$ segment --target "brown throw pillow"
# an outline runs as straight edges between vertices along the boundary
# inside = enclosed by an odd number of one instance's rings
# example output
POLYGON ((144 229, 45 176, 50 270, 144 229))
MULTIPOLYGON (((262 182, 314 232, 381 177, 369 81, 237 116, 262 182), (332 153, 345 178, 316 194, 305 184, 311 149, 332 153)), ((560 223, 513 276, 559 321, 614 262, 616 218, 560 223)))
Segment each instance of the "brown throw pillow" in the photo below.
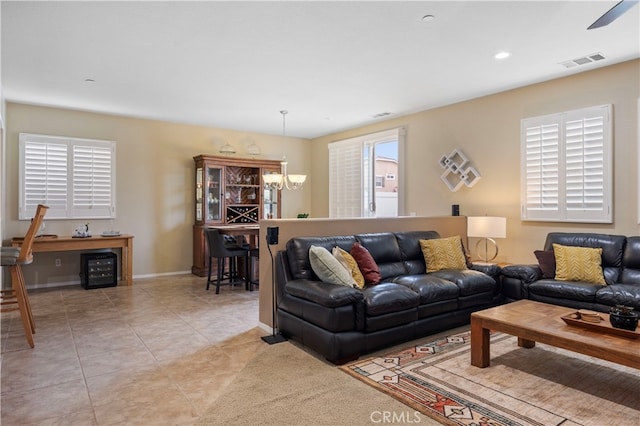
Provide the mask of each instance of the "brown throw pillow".
POLYGON ((368 250, 359 243, 355 242, 351 249, 350 253, 356 261, 359 269, 365 280, 365 285, 371 285, 381 283, 381 275, 377 264, 368 250))
POLYGON ((538 261, 539 266, 542 272, 542 277, 547 279, 551 279, 555 278, 556 263, 555 259, 555 255, 553 250, 548 250, 544 251, 540 250, 536 250, 534 253, 538 261))

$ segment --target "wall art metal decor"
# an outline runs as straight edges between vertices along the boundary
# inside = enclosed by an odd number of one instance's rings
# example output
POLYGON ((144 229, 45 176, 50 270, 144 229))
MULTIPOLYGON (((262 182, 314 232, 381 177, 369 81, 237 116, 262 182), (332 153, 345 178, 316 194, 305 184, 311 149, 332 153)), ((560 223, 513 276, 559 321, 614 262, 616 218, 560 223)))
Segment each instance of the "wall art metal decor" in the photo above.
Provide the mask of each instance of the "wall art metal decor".
POLYGON ((462 151, 458 149, 454 149, 448 156, 442 156, 439 162, 440 164, 445 170, 441 177, 443 181, 452 192, 454 192, 460 189, 462 185, 469 187, 471 187, 475 185, 481 177, 478 171, 470 165, 470 161, 462 151))

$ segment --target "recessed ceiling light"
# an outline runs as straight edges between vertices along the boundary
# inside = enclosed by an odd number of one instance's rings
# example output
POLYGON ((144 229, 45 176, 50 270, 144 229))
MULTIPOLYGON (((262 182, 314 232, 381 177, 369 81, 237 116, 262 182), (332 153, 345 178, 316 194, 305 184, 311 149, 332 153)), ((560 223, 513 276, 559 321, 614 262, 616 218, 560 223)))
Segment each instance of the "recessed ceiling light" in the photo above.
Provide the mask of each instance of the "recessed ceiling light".
POLYGON ((434 20, 436 16, 429 14, 422 16, 422 20, 425 22, 429 22, 434 20))
POLYGON ((511 56, 511 53, 506 51, 503 51, 496 54, 495 54, 494 58, 497 59, 505 59, 511 56))

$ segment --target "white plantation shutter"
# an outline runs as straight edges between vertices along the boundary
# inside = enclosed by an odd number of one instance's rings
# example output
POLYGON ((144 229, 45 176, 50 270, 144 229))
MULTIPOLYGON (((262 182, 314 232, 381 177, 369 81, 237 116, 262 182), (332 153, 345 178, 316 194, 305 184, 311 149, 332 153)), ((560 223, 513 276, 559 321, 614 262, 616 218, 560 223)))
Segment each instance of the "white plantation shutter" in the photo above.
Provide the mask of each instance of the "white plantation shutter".
POLYGON ((524 148, 525 153, 523 157, 524 183, 525 209, 531 219, 544 219, 557 217, 559 210, 559 144, 560 128, 559 124, 552 121, 539 120, 530 123, 523 129, 524 135, 524 148))
POLYGON ((362 184, 363 180, 363 143, 360 141, 344 141, 329 143, 329 162, 330 166, 329 181, 330 191, 329 216, 334 218, 355 217, 360 217, 364 214, 362 210, 363 202, 362 184))
POLYGON ((110 215, 113 198, 112 183, 112 157, 110 147, 90 146, 74 145, 73 150, 73 216, 79 216, 94 217, 99 216, 106 217, 110 215))
POLYGON ((612 223, 611 197, 612 189, 612 169, 611 104, 571 111, 564 113, 522 120, 522 220, 612 223))
POLYGON ((34 142, 25 146, 23 163, 25 171, 24 184, 24 196, 23 209, 29 212, 29 218, 33 216, 39 203, 44 204, 50 207, 50 212, 56 215, 66 215, 67 183, 67 146, 63 144, 50 144, 34 142))
POLYGON ((37 204, 44 204, 50 207, 47 213, 47 219, 90 218, 115 218, 115 142, 29 134, 22 133, 20 137, 20 196, 19 219, 30 219, 34 215, 37 204))

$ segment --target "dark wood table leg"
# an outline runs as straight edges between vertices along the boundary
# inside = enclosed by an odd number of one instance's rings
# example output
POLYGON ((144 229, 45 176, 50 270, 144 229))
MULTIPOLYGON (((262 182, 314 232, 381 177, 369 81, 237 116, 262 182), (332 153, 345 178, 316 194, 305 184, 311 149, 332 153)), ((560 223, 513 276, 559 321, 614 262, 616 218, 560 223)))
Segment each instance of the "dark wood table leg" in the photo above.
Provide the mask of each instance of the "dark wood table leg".
POLYGON ((535 347, 535 341, 530 340, 519 337, 518 338, 518 346, 520 347, 527 348, 531 348, 535 347))
POLYGON ((483 327, 483 323, 482 320, 475 318, 472 314, 471 319, 471 365, 482 368, 488 367, 490 364, 490 330, 483 327))

